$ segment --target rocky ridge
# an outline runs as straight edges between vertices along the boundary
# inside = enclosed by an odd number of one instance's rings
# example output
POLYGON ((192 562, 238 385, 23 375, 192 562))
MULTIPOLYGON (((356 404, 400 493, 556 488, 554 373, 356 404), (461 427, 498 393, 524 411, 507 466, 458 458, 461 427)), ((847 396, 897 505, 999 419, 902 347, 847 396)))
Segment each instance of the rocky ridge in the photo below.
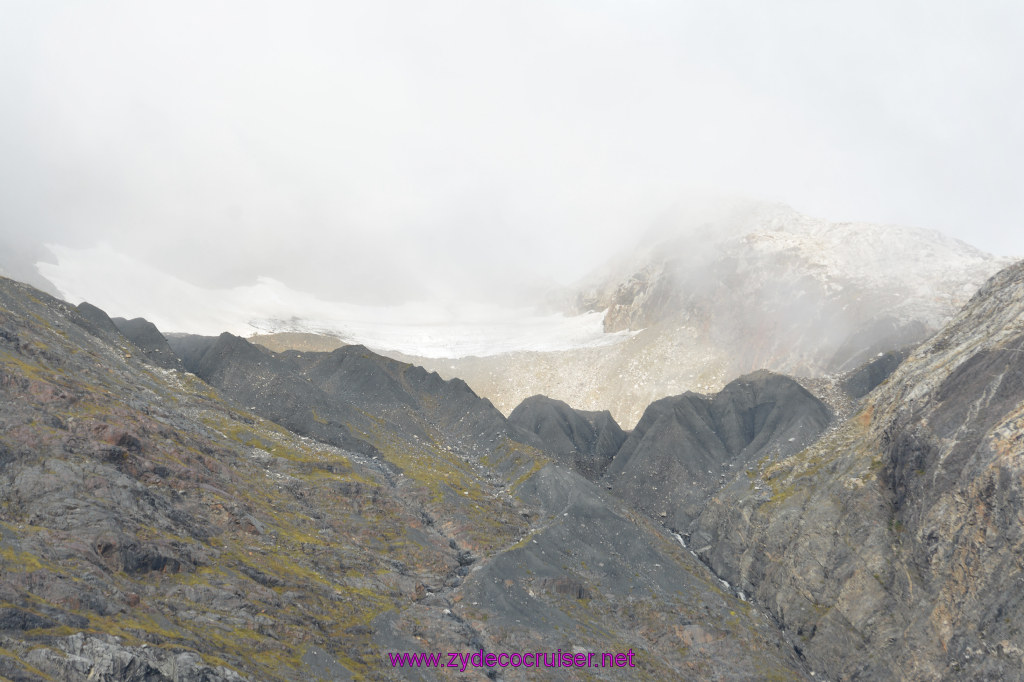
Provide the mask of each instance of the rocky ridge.
MULTIPOLYGON (((172 338, 171 349, 207 382, 180 370, 159 368, 98 309, 74 308, 16 283, 0 279, 0 487, 4 521, 0 525, 0 674, 16 679, 435 679, 435 673, 383 665, 385 651, 551 650, 642 650, 636 678, 1019 679, 1024 660, 1020 590, 1024 573, 1024 267, 1022 262, 995 275, 941 332, 914 350, 883 353, 847 374, 799 381, 765 371, 742 377, 715 395, 684 394, 653 403, 632 433, 617 432, 613 420, 536 396, 510 421, 465 385, 354 346, 329 353, 273 353, 231 336, 172 338), (625 436, 609 463, 611 443, 625 436)), ((618 677, 622 671, 572 671, 569 679, 618 677)), ((504 670, 500 679, 533 679, 538 671, 504 670)))
POLYGON ((608 411, 592 412, 576 410, 563 402, 538 395, 528 398, 511 412, 508 422, 538 436, 542 448, 556 456, 564 463, 590 480, 598 480, 628 437, 618 425, 608 411))
POLYGON ((710 493, 749 463, 767 457, 778 459, 799 451, 814 442, 831 422, 832 414, 825 405, 791 378, 762 371, 736 379, 712 397, 690 393, 662 399, 649 406, 637 426, 629 435, 607 469, 604 482, 615 495, 628 501, 632 507, 656 518, 675 531, 688 534, 690 523, 701 511, 710 493))
POLYGON ((1024 262, 995 275, 941 332, 913 352, 882 385, 868 395, 855 416, 805 450, 781 461, 761 460, 716 495, 696 523, 694 537, 703 559, 724 579, 740 587, 771 612, 785 630, 795 635, 809 664, 842 679, 1019 679, 1024 665, 1024 641, 1021 590, 1024 572, 1024 351, 1024 262))
MULTIPOLYGON (((792 645, 760 612, 728 590, 670 534, 528 443, 490 406, 462 386, 357 348, 307 358, 267 353, 229 335, 174 345, 220 389, 187 372, 159 367, 108 318, 87 307, 75 308, 23 285, 0 279, 0 674, 13 679, 122 680, 433 679, 448 672, 390 668, 387 651, 635 650, 637 680, 693 676, 735 680, 756 677, 807 678, 792 645), (258 412, 276 410, 321 439, 288 430, 258 412)), ((567 670, 566 679, 620 679, 621 670, 567 670)), ((503 679, 535 679, 537 671, 506 669, 503 679)), ((474 668, 469 677, 484 679, 488 671, 474 668)))

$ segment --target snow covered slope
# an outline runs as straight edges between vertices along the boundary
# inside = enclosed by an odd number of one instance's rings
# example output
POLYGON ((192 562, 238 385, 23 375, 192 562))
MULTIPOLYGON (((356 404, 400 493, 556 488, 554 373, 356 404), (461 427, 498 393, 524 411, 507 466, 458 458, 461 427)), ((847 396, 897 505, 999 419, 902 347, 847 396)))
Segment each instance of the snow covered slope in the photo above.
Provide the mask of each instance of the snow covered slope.
POLYGON ((595 311, 570 314, 539 313, 532 309, 460 304, 412 303, 389 307, 357 305, 333 301, 291 289, 281 282, 263 276, 252 285, 216 290, 205 289, 167 274, 105 246, 79 250, 50 245, 58 263, 38 263, 40 273, 53 283, 65 299, 76 304, 86 300, 109 311, 113 316, 135 317, 146 311, 160 330, 210 335, 228 331, 240 336, 286 332, 316 333, 337 338, 339 344, 361 344, 375 350, 434 358, 443 357, 485 356, 520 351, 558 351, 615 344, 631 336, 630 332, 607 334, 603 329, 603 313, 595 311))
POLYGON ((687 307, 750 302, 777 307, 785 297, 817 295, 802 304, 845 306, 849 311, 841 317, 854 325, 873 316, 891 315, 902 320, 917 320, 933 329, 948 320, 952 312, 962 306, 985 279, 1010 261, 990 256, 965 243, 929 229, 859 223, 834 223, 802 215, 785 205, 732 201, 714 206, 682 211, 664 226, 645 235, 634 252, 589 277, 577 295, 577 307, 590 310, 610 308, 606 328, 647 326, 686 311, 687 307))
POLYGON ((783 205, 732 201, 711 206, 684 207, 642 238, 634 249, 592 275, 567 300, 567 309, 574 314, 604 311, 606 332, 634 331, 635 336, 614 346, 556 353, 530 353, 431 363, 414 357, 444 375, 458 375, 506 412, 535 392, 558 398, 579 409, 609 409, 625 428, 633 425, 651 400, 689 390, 712 393, 737 376, 762 368, 790 374, 813 376, 852 369, 878 353, 924 340, 954 314, 988 277, 1008 263, 932 230, 856 223, 834 223, 804 216, 783 205))

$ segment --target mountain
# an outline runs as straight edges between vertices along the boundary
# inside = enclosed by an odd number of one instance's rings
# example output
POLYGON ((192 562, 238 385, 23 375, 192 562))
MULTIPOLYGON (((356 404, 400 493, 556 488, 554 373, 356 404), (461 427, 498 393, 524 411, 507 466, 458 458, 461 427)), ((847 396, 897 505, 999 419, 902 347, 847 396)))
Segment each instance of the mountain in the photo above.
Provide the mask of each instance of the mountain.
MULTIPOLYGON (((567 679, 985 679, 1019 679, 1024 665, 1024 343, 1024 261, 994 275, 936 335, 910 350, 881 353, 849 372, 801 381, 768 370, 742 375, 714 394, 683 393, 651 403, 634 429, 622 432, 608 413, 590 413, 542 396, 531 397, 508 419, 466 385, 355 346, 328 352, 272 352, 234 336, 172 336, 165 347, 144 322, 127 325, 90 305, 71 306, 20 283, 0 279, 0 673, 18 680, 434 679, 447 676, 423 667, 394 667, 388 654, 424 652, 634 652, 635 668, 560 669, 567 679)), ((531 679, 549 671, 469 666, 476 679, 531 679)))
POLYGON ((662 519, 668 527, 684 532, 703 507, 711 491, 750 462, 766 457, 781 458, 799 451, 816 441, 831 421, 832 414, 824 404, 791 378, 761 371, 732 381, 715 396, 707 397, 691 393, 659 400, 648 407, 640 421, 616 454, 605 475, 605 481, 614 494, 628 501, 632 507, 662 519))
MULTIPOLYGON (((72 306, 26 286, 0 278, 0 676, 17 680, 153 680, 436 679, 433 669, 391 666, 388 652, 570 652, 581 655, 634 652, 632 678, 810 679, 791 642, 760 611, 734 594, 671 534, 532 444, 540 437, 516 426, 464 385, 353 346, 331 353, 272 353, 231 335, 170 338, 173 368, 161 367, 165 348, 147 324, 117 322, 92 305, 72 306)), ((560 669, 566 679, 622 679, 622 669, 560 669)), ((471 678, 522 677, 522 670, 468 667, 471 678)))
POLYGON ((559 460, 592 481, 601 477, 627 437, 608 411, 587 411, 575 410, 563 402, 538 395, 525 399, 507 418, 510 423, 538 436, 544 449, 557 456, 559 460))
POLYGON ((674 532, 689 536, 689 527, 715 493, 748 464, 766 457, 777 460, 791 455, 814 443, 827 429, 834 428, 854 412, 860 399, 886 380, 910 351, 906 349, 880 355, 853 371, 826 378, 797 380, 762 370, 736 379, 711 396, 688 393, 652 402, 633 431, 623 432, 607 412, 585 412, 544 396, 531 396, 513 411, 508 421, 538 434, 543 448, 579 473, 596 482, 674 532))
MULTIPOLYGON (((111 321, 120 333, 139 349, 151 364, 166 369, 183 369, 183 365, 170 346, 167 340, 154 324, 142 318, 136 318, 129 320, 122 318, 113 318, 111 321)), ((79 304, 80 311, 83 304, 79 304)))
POLYGON ((816 377, 854 369, 877 354, 920 343, 952 317, 986 279, 1009 262, 983 253, 964 243, 929 230, 858 223, 834 223, 804 216, 783 205, 733 201, 706 207, 684 207, 640 238, 634 249, 604 266, 561 297, 564 312, 571 315, 602 311, 606 333, 629 333, 615 344, 541 352, 524 351, 487 356, 439 359, 400 356, 449 377, 458 376, 507 414, 525 398, 538 392, 585 410, 609 409, 619 424, 630 429, 653 400, 689 391, 712 393, 737 376, 761 369, 799 376, 816 377))
POLYGON ((753 597, 796 641, 809 665, 840 679, 1020 679, 1024 664, 1024 601, 1021 597, 1024 574, 1024 263, 1018 263, 995 275, 942 331, 914 350, 890 377, 864 399, 857 414, 805 450, 784 459, 762 458, 715 495, 694 525, 693 542, 702 558, 723 578, 753 597))
POLYGON ((377 454, 366 434, 382 429, 388 432, 410 434, 419 439, 442 438, 444 447, 464 447, 477 452, 484 442, 492 445, 500 439, 514 439, 532 446, 541 445, 533 435, 509 427, 504 417, 488 401, 479 399, 461 380, 443 381, 437 374, 374 354, 363 346, 347 346, 328 353, 270 352, 226 332, 218 337, 180 335, 170 338, 170 345, 182 358, 187 369, 252 410, 301 434, 370 454, 377 454))

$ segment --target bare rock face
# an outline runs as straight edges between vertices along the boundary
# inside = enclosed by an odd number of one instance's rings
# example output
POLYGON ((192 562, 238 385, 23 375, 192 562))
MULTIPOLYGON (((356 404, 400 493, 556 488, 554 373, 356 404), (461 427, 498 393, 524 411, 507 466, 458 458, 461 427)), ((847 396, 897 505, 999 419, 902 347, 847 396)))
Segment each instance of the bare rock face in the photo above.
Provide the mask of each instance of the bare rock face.
POLYGON ((586 310, 605 310, 604 328, 607 333, 633 329, 637 330, 657 323, 664 314, 680 301, 672 275, 667 273, 664 263, 651 263, 643 266, 637 271, 629 275, 627 279, 617 284, 609 297, 600 295, 590 296, 581 293, 577 295, 576 306, 586 310))
POLYGON ((600 478, 626 439, 626 435, 607 411, 599 412, 590 412, 575 410, 563 402, 538 395, 530 397, 513 410, 508 419, 510 423, 538 436, 545 450, 557 456, 561 461, 592 481, 600 478))
POLYGON ((427 440, 431 429, 440 429, 447 447, 468 451, 494 446, 501 439, 515 439, 536 448, 541 443, 533 434, 510 427, 502 414, 487 401, 481 399, 461 380, 444 381, 435 373, 372 353, 363 346, 345 346, 328 353, 272 352, 225 332, 219 338, 180 335, 172 339, 172 347, 180 354, 187 369, 261 415, 306 436, 366 454, 380 453, 368 434, 382 429, 427 440))
POLYGON ((122 335, 121 332, 110 317, 101 309, 87 302, 82 302, 76 306, 76 310, 80 317, 78 323, 96 335, 109 340, 113 340, 122 335))
POLYGON ((167 340, 154 324, 142 318, 136 318, 129 320, 122 318, 113 318, 112 321, 119 331, 136 346, 150 363, 165 369, 183 369, 181 362, 169 345, 167 340))
POLYGON ((873 359, 850 372, 843 378, 841 386, 843 391, 852 398, 859 399, 864 397, 889 377, 895 370, 910 354, 912 348, 905 348, 884 353, 880 353, 873 359))
POLYGON ((941 332, 913 352, 888 380, 867 397, 859 414, 806 450, 779 461, 761 460, 719 493, 699 518, 694 542, 703 545, 701 555, 720 576, 757 598, 796 639, 810 666, 838 679, 1019 679, 1024 665, 1024 598, 1024 516, 1024 262, 996 274, 941 332))
POLYGON ((691 522, 700 512, 711 493, 751 462, 766 456, 779 458, 798 451, 814 442, 829 424, 832 415, 827 407, 791 378, 762 371, 736 379, 712 397, 690 393, 657 401, 648 407, 636 428, 630 433, 607 470, 604 481, 616 495, 673 529, 686 533, 691 522))
POLYGON ((190 652, 171 652, 158 647, 138 647, 126 646, 116 637, 78 633, 67 637, 53 639, 52 648, 40 647, 26 653, 25 660, 39 669, 50 671, 62 680, 125 680, 187 682, 242 682, 244 678, 228 667, 207 665, 198 654, 190 652))

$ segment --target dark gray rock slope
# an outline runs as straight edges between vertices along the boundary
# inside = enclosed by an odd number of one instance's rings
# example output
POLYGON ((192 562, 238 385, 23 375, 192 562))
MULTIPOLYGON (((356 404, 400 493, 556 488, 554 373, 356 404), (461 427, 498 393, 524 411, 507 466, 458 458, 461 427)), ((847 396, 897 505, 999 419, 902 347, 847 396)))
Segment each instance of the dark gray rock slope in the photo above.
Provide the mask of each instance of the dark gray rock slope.
POLYGON ((432 429, 443 434, 443 447, 482 452, 509 438, 540 448, 541 443, 537 437, 508 425, 503 415, 460 380, 446 381, 424 369, 374 354, 362 346, 346 346, 329 353, 272 352, 226 332, 218 337, 176 336, 170 342, 186 368, 258 414, 275 421, 300 434, 366 454, 377 454, 373 434, 396 433, 427 440, 432 429))
POLYGON ((154 324, 143 318, 136 318, 129 320, 122 318, 112 318, 112 322, 121 333, 137 347, 151 364, 166 369, 183 369, 182 363, 169 345, 167 340, 154 324))
POLYGON ((77 323, 99 337, 109 341, 115 340, 122 335, 120 331, 105 311, 87 302, 82 302, 75 307, 78 314, 77 323))
POLYGON ((650 405, 607 469, 604 481, 614 493, 648 515, 662 519, 668 527, 684 532, 699 513, 710 494, 750 462, 765 456, 782 457, 800 450, 816 440, 829 423, 831 415, 827 407, 791 378, 765 371, 759 371, 731 382, 719 393, 709 396, 690 393, 662 399, 650 405))
POLYGON ((840 385, 843 391, 853 399, 860 399, 864 397, 889 377, 904 360, 910 355, 912 348, 900 349, 877 354, 875 358, 848 373, 842 380, 840 385))
POLYGON ((995 275, 941 332, 914 351, 862 404, 859 413, 811 447, 781 461, 762 460, 716 495, 700 517, 695 535, 701 556, 723 577, 765 606, 798 643, 809 664, 832 679, 1017 680, 1024 678, 1024 347, 1024 262, 995 275))
POLYGON ((584 411, 574 409, 561 401, 538 395, 526 399, 508 417, 508 422, 540 437, 545 449, 560 461, 591 480, 599 479, 626 439, 626 435, 608 411, 584 411))

